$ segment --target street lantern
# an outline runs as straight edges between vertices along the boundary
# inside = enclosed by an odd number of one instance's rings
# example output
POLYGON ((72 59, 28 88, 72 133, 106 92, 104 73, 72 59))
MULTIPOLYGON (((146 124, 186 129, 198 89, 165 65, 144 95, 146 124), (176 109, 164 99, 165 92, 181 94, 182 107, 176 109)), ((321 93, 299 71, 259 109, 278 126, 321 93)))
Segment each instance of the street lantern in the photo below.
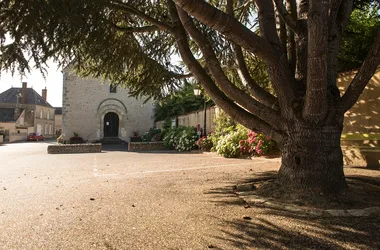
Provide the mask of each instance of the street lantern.
POLYGON ((199 96, 201 95, 201 89, 199 87, 195 87, 194 90, 194 95, 199 96))
MULTIPOLYGON (((203 92, 204 108, 204 115, 203 132, 203 136, 204 136, 208 135, 206 133, 206 97, 204 93, 203 92)), ((202 91, 197 85, 194 89, 194 95, 199 96, 203 95, 202 94, 202 91)))

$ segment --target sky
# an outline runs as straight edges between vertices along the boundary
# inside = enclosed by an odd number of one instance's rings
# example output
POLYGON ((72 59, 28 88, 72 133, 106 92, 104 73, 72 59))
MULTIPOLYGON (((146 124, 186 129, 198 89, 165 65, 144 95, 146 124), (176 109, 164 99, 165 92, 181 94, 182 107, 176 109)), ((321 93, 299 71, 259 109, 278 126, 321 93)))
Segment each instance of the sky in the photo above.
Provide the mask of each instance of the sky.
POLYGON ((27 82, 28 88, 33 88, 38 94, 42 95, 42 89, 47 88, 47 101, 54 107, 62 107, 62 88, 63 78, 62 74, 61 69, 57 69, 57 64, 51 61, 48 62, 49 69, 45 80, 39 70, 34 70, 29 74, 22 78, 21 78, 19 74, 12 76, 10 72, 2 71, 0 77, 0 93, 5 91, 12 87, 22 87, 22 82, 27 82))

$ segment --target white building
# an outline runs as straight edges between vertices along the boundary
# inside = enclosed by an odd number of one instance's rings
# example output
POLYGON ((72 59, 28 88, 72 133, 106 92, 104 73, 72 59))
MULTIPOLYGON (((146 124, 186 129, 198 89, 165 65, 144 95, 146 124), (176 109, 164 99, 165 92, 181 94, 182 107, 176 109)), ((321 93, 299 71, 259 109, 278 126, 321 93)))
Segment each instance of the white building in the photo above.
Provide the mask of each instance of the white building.
POLYGON ((153 102, 149 101, 144 104, 144 100, 134 98, 129 96, 128 90, 118 87, 114 87, 108 83, 104 83, 100 80, 95 78, 81 78, 67 68, 63 71, 63 96, 62 119, 62 140, 69 140, 76 133, 85 140, 91 142, 109 138, 118 139, 129 142, 131 137, 136 134, 140 135, 144 132, 149 130, 154 124, 153 102))

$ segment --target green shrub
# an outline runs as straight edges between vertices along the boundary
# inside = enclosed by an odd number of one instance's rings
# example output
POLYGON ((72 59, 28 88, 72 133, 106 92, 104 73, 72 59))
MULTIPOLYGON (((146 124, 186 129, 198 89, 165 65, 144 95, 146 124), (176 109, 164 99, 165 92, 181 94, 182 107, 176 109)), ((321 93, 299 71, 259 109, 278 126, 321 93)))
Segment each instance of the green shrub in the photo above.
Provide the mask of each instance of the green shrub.
POLYGON ((188 151, 196 148, 197 135, 195 127, 186 127, 180 126, 180 127, 169 129, 166 133, 165 137, 163 139, 164 144, 167 148, 172 149, 174 149, 180 151, 188 151))
POLYGON ((152 128, 147 132, 143 133, 141 137, 141 141, 145 142, 158 141, 162 141, 161 132, 161 130, 157 128, 152 128))
POLYGON ((221 137, 217 143, 216 148, 217 153, 227 158, 235 158, 240 156, 241 155, 240 146, 239 142, 242 140, 246 140, 248 136, 248 129, 242 126, 243 125, 238 125, 236 131, 228 133, 228 134, 221 137))
POLYGON ((171 149, 175 149, 177 139, 177 135, 179 131, 177 128, 172 128, 167 131, 163 139, 163 142, 166 148, 171 149))
POLYGON ((196 144, 201 150, 206 151, 210 151, 213 146, 212 136, 208 135, 210 136, 204 136, 199 139, 196 143, 196 144))
POLYGON ((218 143, 218 141, 222 139, 222 137, 226 136, 226 135, 236 131, 236 129, 237 123, 228 115, 223 111, 222 110, 214 120, 215 126, 214 132, 211 134, 209 136, 212 141, 214 147, 210 150, 216 151, 216 148, 215 148, 218 143))

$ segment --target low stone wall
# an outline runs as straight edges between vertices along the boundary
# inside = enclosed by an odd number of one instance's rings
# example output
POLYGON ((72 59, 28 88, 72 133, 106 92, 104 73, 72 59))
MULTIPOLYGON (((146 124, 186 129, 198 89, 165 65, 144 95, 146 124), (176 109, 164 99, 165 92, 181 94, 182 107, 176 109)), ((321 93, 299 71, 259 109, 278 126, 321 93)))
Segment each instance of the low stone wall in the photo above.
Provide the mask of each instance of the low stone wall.
POLYGON ((360 166, 364 166, 372 168, 380 168, 380 151, 379 140, 375 139, 373 140, 343 140, 341 141, 344 163, 345 165, 360 166))
POLYGON ((49 145, 47 149, 48 154, 62 154, 81 153, 100 153, 102 150, 102 146, 99 142, 95 144, 65 144, 49 145))
POLYGON ((131 151, 135 151, 152 150, 162 150, 166 149, 163 143, 164 142, 129 142, 128 145, 128 150, 131 151))

